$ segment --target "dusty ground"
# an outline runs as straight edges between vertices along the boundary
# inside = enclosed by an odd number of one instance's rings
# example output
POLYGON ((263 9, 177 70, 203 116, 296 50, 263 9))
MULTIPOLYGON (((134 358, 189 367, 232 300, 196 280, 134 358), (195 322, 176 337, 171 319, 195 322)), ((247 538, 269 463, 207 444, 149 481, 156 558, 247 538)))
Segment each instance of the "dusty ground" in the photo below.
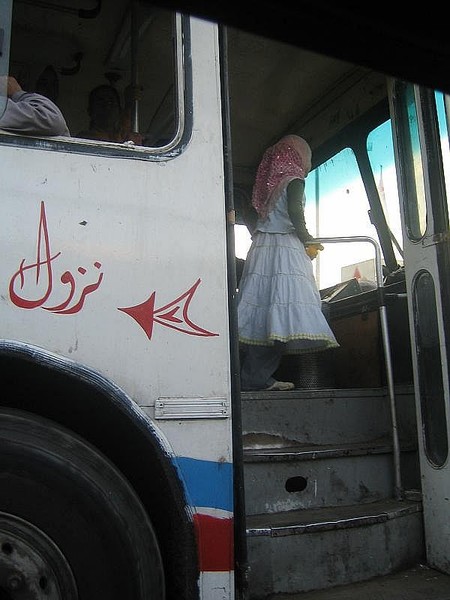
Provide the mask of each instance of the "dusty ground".
POLYGON ((357 583, 350 586, 341 586, 326 590, 307 592, 292 596, 278 595, 271 600, 450 600, 450 575, 446 575, 419 564, 417 567, 391 575, 366 582, 357 583))

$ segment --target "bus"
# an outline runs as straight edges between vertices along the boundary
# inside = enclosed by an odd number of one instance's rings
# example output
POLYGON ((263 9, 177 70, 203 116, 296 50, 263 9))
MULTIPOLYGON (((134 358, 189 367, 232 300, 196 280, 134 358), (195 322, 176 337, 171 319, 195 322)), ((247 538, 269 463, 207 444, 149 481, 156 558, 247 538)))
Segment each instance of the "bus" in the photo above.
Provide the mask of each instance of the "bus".
POLYGON ((15 77, 23 90, 47 96, 62 110, 70 135, 51 136, 0 130, 1 231, 0 354, 2 397, 0 405, 0 597, 69 600, 225 600, 316 593, 425 565, 436 582, 450 577, 449 381, 448 363, 450 299, 448 217, 450 103, 445 93, 322 52, 142 0, 0 0, 0 115, 14 99, 7 96, 7 76, 15 77), (340 345, 330 352, 284 357, 279 373, 297 386, 289 392, 240 391, 236 298, 254 223, 251 195, 256 169, 265 149, 287 133, 302 135, 313 149, 312 169, 306 180, 306 217, 309 230, 325 247, 313 263, 323 310, 340 345), (94 122, 93 94, 100 89, 117 98, 114 140, 102 135, 94 122))

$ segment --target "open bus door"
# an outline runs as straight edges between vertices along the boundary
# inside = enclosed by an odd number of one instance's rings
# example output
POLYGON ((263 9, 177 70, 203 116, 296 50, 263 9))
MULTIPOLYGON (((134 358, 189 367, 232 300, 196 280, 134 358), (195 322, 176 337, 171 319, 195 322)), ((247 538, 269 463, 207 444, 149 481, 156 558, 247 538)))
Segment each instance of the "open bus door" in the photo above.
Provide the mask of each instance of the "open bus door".
POLYGON ((450 574, 450 563, 448 555, 448 541, 450 537, 450 521, 448 517, 450 493, 449 430, 450 287, 449 281, 450 257, 449 225, 444 165, 449 152, 449 140, 443 95, 397 81, 392 88, 392 108, 396 116, 394 136, 397 155, 400 167, 399 177, 407 291, 413 352, 412 354, 417 412, 426 547, 429 564, 450 574))

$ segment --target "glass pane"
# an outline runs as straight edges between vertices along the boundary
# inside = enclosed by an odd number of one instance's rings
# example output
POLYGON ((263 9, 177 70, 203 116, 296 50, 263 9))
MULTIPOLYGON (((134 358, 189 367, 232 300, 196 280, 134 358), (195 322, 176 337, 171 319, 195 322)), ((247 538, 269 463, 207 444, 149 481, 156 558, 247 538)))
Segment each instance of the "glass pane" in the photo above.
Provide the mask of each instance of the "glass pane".
POLYGON ((439 129, 444 172, 447 201, 449 203, 450 195, 450 149, 449 130, 450 108, 450 98, 439 92, 435 92, 439 129))
MULTIPOLYGON (((354 153, 350 148, 346 148, 311 172, 306 179, 306 205, 305 214, 308 230, 316 237, 334 237, 367 236, 378 240, 377 233, 369 218, 369 203, 354 153)), ((375 281, 374 254, 373 246, 369 243, 343 243, 341 244, 328 244, 314 262, 316 278, 319 288, 323 289, 355 277, 375 281)))
POLYGON ((404 158, 402 162, 402 181, 404 188, 403 200, 407 233, 409 238, 416 241, 421 239, 426 231, 426 209, 423 166, 420 150, 418 124, 413 85, 398 83, 396 90, 398 101, 397 109, 398 115, 399 152, 404 158))
POLYGON ((437 466, 443 465, 447 458, 448 450, 445 403, 442 374, 442 358, 440 348, 439 333, 436 310, 436 299, 433 278, 429 272, 423 271, 417 275, 413 285, 414 323, 417 343, 416 348, 418 366, 420 398, 424 440, 426 454, 431 463, 437 466))
POLYGON ((15 3, 13 17, 11 44, 11 71, 26 91, 37 91, 51 98, 63 112, 72 136, 81 139, 120 143, 156 148, 168 145, 180 131, 178 112, 180 104, 178 94, 184 93, 182 77, 177 78, 177 53, 181 32, 175 32, 175 13, 155 7, 149 3, 132 3, 122 0, 113 3, 91 18, 80 17, 77 11, 53 10, 51 3, 15 3), (50 83, 47 73, 53 74, 50 83))
POLYGON ((369 134, 367 144, 368 155, 374 175, 387 224, 390 230, 392 240, 395 254, 399 264, 403 266, 402 233, 399 200, 397 181, 397 174, 395 166, 391 121, 389 120, 378 127, 369 134))
POLYGON ((9 72, 9 55, 10 37, 11 15, 11 0, 0 0, 0 117, 3 113, 6 105, 7 95, 7 76, 9 72))
POLYGON ((251 245, 251 235, 247 226, 241 224, 237 224, 234 226, 235 240, 235 252, 237 258, 246 259, 247 254, 249 249, 251 245))

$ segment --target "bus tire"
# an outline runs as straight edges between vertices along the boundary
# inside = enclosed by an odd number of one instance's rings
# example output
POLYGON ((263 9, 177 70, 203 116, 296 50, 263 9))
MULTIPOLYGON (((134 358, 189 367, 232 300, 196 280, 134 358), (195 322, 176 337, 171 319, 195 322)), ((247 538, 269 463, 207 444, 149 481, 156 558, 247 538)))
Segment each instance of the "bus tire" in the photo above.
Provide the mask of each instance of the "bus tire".
POLYGON ((124 477, 107 458, 80 437, 56 423, 27 412, 5 408, 0 410, 0 598, 29 598, 52 600, 161 600, 164 596, 164 575, 157 540, 149 519, 137 495, 124 477))

